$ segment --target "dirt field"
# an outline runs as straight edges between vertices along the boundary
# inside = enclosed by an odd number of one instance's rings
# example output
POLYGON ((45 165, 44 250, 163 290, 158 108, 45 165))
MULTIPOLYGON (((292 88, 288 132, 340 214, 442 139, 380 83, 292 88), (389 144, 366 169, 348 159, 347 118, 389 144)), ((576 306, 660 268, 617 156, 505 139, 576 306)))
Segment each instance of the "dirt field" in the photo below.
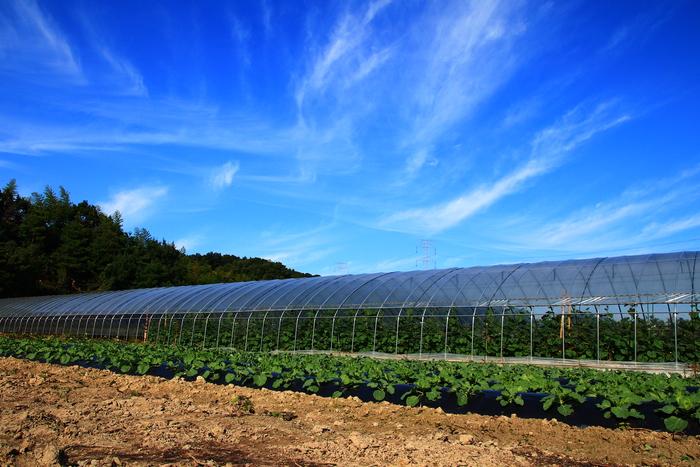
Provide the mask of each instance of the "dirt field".
POLYGON ((413 408, 348 399, 326 399, 312 395, 216 385, 200 381, 165 380, 157 377, 116 375, 102 370, 57 366, 7 358, 0 360, 0 466, 47 466, 51 465, 114 466, 176 465, 191 466, 442 466, 545 466, 700 465, 700 437, 688 437, 641 430, 613 430, 595 427, 582 429, 547 420, 445 414, 439 409, 413 408))

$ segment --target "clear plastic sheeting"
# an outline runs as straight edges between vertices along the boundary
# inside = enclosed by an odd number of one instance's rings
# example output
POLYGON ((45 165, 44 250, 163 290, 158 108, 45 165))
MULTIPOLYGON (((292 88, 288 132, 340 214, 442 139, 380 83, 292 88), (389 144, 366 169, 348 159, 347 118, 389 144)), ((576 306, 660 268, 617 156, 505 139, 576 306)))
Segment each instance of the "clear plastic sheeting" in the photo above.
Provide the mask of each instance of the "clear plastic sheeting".
POLYGON ((700 278, 695 274, 699 252, 673 253, 437 270, 335 276, 93 293, 62 296, 0 299, 0 332, 20 332, 85 335, 209 347, 233 347, 248 350, 313 350, 405 354, 480 355, 497 358, 551 358, 604 361, 680 362, 699 361, 700 323, 698 312, 700 278))

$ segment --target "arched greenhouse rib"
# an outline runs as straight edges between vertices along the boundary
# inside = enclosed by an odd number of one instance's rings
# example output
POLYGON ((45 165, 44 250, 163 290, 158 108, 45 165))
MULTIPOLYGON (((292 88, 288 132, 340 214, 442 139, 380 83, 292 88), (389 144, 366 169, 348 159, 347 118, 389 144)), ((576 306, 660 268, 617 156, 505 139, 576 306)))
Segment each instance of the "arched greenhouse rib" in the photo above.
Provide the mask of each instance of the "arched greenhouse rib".
POLYGON ((204 346, 232 347, 248 350, 323 350, 357 352, 371 351, 401 354, 438 353, 475 356, 564 358, 642 362, 695 362, 700 361, 700 321, 698 314, 700 251, 479 267, 336 276, 91 293, 74 295, 0 299, 0 332, 74 334, 204 346))

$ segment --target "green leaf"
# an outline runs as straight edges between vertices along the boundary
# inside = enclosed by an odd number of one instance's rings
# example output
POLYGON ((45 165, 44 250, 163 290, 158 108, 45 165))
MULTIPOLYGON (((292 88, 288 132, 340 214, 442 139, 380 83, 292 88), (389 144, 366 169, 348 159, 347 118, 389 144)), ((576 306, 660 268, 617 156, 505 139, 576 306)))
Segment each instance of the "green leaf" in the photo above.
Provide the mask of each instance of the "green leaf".
POLYGON ((264 374, 258 374, 253 377, 253 381, 255 385, 260 387, 264 386, 267 382, 268 378, 268 376, 264 374))
POLYGON ((564 416, 568 416, 572 414, 574 411, 570 404, 561 404, 557 409, 557 410, 560 414, 564 416))
POLYGON ((406 405, 411 407, 415 407, 419 403, 420 399, 420 397, 416 395, 411 395, 406 398, 406 405))
POLYGON ((377 390, 373 391, 373 398, 378 401, 381 401, 385 399, 386 393, 385 391, 380 389, 375 389, 377 390))
POLYGON ((120 371, 123 373, 128 373, 131 369, 131 365, 125 364, 120 366, 120 371))
POLYGON ((675 433, 683 431, 688 425, 688 422, 676 416, 672 416, 665 419, 664 422, 666 429, 670 431, 675 433))
POLYGON ((427 398, 431 401, 435 401, 441 397, 441 391, 435 388, 425 394, 427 398))
POLYGON ((551 395, 547 396, 542 399, 542 406, 545 411, 549 410, 556 398, 555 396, 551 395))
POLYGON ((660 411, 670 415, 676 411, 676 407, 672 405, 668 404, 670 405, 666 405, 660 409, 658 410, 660 411))
POLYGON ((458 405, 463 406, 467 404, 468 402, 468 398, 467 394, 463 392, 459 392, 458 394, 457 392, 457 401, 458 405))
POLYGON ((584 395, 573 392, 570 395, 570 397, 580 403, 584 403, 586 401, 586 397, 584 395))
POLYGON ((226 383, 230 383, 235 379, 235 375, 236 374, 228 372, 230 373, 226 373, 225 378, 224 378, 226 383))
POLYGON ((146 374, 150 369, 151 365, 143 361, 139 363, 137 367, 137 373, 142 374, 146 374))

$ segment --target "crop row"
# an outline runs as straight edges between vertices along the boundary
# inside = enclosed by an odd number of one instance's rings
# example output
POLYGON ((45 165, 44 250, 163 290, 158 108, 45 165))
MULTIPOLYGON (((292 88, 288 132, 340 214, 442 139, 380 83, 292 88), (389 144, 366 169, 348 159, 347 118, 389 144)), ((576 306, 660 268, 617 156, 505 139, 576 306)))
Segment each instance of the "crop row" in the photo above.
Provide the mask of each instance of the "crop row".
POLYGON ((630 307, 624 312, 614 313, 604 311, 599 313, 577 310, 564 314, 551 311, 536 316, 528 309, 487 309, 482 312, 465 315, 437 310, 426 312, 408 310, 399 315, 380 310, 368 309, 340 315, 334 311, 296 312, 280 316, 230 313, 196 313, 153 315, 142 326, 150 342, 173 343, 206 347, 229 347, 259 351, 292 350, 327 350, 345 352, 373 351, 399 354, 448 352, 456 354, 507 357, 531 356, 536 357, 651 362, 685 362, 693 364, 700 361, 700 313, 695 309, 683 317, 666 314, 667 320, 660 319, 661 314, 643 314, 630 307))
POLYGON ((124 373, 146 374, 166 370, 176 377, 192 378, 200 376, 212 382, 280 389, 299 388, 311 393, 325 392, 334 397, 350 395, 361 387, 370 389, 375 400, 383 400, 390 397, 411 406, 427 404, 449 396, 458 406, 465 406, 488 393, 498 392, 497 401, 504 407, 523 406, 525 395, 535 393, 543 409, 567 417, 588 401, 594 401, 605 417, 622 422, 646 417, 639 410, 643 404, 658 404, 657 415, 663 418, 667 430, 675 432, 684 431, 691 422, 695 427, 700 419, 700 393, 694 388, 700 384, 700 378, 684 378, 679 375, 662 375, 628 371, 602 371, 584 368, 558 368, 529 365, 499 365, 491 363, 402 360, 380 360, 367 357, 236 351, 220 349, 206 349, 178 346, 126 344, 122 342, 0 336, 0 355, 54 363, 91 365, 124 373))

